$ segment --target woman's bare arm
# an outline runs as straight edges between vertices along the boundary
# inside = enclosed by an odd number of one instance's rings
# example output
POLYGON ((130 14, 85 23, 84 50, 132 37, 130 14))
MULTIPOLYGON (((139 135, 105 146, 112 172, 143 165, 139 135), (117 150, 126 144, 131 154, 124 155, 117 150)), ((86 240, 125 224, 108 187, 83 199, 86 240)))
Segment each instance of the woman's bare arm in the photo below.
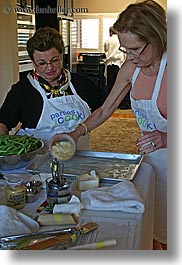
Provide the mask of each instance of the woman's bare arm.
POLYGON ((0 135, 8 135, 9 133, 8 129, 6 125, 2 123, 0 123, 0 135))
MULTIPOLYGON (((129 62, 127 62, 123 64, 123 65, 120 69, 117 76, 116 81, 110 93, 105 101, 101 107, 97 109, 88 117, 84 123, 86 125, 89 132, 91 131, 100 125, 108 119, 113 113, 116 110, 120 103, 131 88, 131 84, 128 79, 128 76, 129 62)), ((70 135, 77 141, 79 137, 85 134, 85 127, 83 126, 79 126, 76 130, 68 134, 70 135)))

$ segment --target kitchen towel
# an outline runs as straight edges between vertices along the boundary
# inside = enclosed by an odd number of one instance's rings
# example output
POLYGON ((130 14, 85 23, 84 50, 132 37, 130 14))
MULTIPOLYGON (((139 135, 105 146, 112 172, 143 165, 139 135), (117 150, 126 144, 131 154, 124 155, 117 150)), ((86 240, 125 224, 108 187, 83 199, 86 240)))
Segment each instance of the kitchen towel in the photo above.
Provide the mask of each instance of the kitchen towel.
POLYGON ((75 214, 75 215, 77 218, 80 214, 80 212, 83 207, 83 206, 80 202, 79 198, 74 195, 73 194, 69 202, 65 204, 56 204, 53 209, 53 213, 71 214, 75 214))
POLYGON ((0 218, 1 222, 0 227, 0 237, 2 237, 14 235, 25 234, 36 232, 39 230, 39 224, 34 220, 22 213, 17 211, 17 210, 8 206, 2 205, 0 205, 0 218))
POLYGON ((140 195, 132 182, 125 180, 127 181, 122 181, 110 187, 106 187, 96 188, 90 189, 81 193, 81 204, 82 202, 84 208, 86 209, 95 210, 116 211, 121 211, 131 213, 143 213, 145 209, 145 207, 142 199, 140 195))

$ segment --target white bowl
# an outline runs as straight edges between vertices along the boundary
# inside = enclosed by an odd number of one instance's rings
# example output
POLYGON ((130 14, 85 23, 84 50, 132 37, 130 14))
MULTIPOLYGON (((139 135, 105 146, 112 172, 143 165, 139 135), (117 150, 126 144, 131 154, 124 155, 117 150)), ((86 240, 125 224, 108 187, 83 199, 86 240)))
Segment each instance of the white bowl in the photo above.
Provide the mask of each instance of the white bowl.
POLYGON ((71 159, 74 155, 76 151, 76 144, 73 138, 70 136, 66 134, 56 134, 52 139, 49 146, 49 150, 52 156, 52 157, 56 158, 61 161, 65 161, 71 159))

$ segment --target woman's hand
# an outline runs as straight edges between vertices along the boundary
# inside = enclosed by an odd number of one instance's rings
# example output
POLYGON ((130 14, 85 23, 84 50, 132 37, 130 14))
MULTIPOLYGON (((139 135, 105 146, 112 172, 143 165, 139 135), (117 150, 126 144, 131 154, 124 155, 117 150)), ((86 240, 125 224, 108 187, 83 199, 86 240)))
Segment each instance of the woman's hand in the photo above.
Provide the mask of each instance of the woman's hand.
POLYGON ((140 153, 145 154, 150 153, 162 148, 167 148, 167 133, 162 132, 157 130, 150 132, 143 132, 143 134, 137 141, 136 145, 139 146, 140 146, 139 151, 140 153))
POLYGON ((79 126, 77 129, 71 132, 68 132, 58 133, 52 137, 49 144, 49 149, 50 147, 54 141, 55 137, 59 136, 60 135, 68 135, 72 137, 76 144, 77 144, 78 139, 81 135, 82 131, 81 133, 81 130, 85 129, 81 127, 83 126, 79 126))
POLYGON ((79 138, 81 136, 79 135, 77 130, 74 130, 74 131, 66 133, 67 134, 73 138, 75 142, 76 144, 79 138))

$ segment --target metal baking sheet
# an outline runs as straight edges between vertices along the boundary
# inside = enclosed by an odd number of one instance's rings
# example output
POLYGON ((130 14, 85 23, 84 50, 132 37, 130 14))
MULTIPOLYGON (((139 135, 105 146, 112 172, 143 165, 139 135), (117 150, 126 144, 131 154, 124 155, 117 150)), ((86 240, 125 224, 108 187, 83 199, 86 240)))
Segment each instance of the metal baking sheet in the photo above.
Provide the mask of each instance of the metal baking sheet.
MULTIPOLYGON (((142 155, 132 154, 128 154, 109 152, 80 151, 77 151, 74 157, 67 161, 64 161, 64 175, 66 176, 75 177, 83 174, 90 173, 90 171, 95 170, 97 175, 101 177, 101 181, 120 181, 124 179, 131 180, 133 179, 142 161, 143 157, 142 155)), ((49 154, 41 157, 37 157, 33 162, 27 169, 30 173, 34 174, 41 173, 51 173, 50 164, 52 158, 49 154)))

